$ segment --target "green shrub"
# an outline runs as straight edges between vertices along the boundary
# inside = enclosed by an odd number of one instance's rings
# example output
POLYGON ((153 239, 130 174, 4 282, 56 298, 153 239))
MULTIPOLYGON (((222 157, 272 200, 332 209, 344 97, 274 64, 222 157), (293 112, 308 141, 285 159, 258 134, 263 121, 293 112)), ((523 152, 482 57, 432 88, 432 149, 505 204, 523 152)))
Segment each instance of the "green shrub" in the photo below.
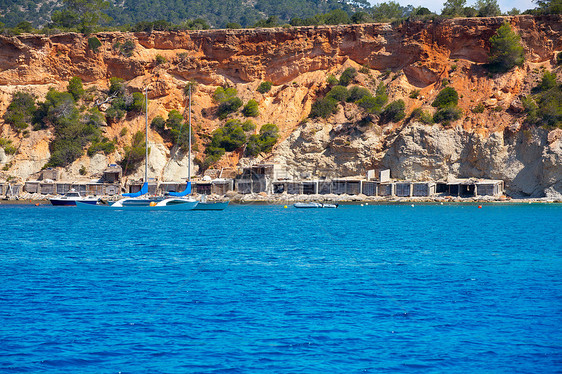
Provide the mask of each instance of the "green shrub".
POLYGON ((114 77, 111 77, 110 80, 109 94, 110 96, 114 96, 121 97, 125 95, 126 91, 126 87, 123 81, 123 79, 114 77))
POLYGON ((104 136, 101 140, 97 140, 93 142, 90 146, 87 151, 88 156, 91 157, 97 153, 102 152, 106 155, 107 155, 111 153, 115 150, 115 143, 104 136))
POLYGON ((332 98, 337 101, 341 102, 345 102, 347 99, 349 95, 349 93, 346 87, 339 85, 335 86, 334 86, 326 96, 328 98, 332 98))
POLYGON ((225 26, 226 29, 241 29, 242 27, 239 23, 231 22, 227 22, 225 26))
POLYGON ((109 123, 115 123, 119 122, 119 120, 123 119, 126 113, 126 105, 123 99, 118 98, 113 100, 112 105, 106 110, 105 114, 106 118, 109 123))
POLYGON ((351 67, 346 69, 345 69, 343 73, 341 75, 339 81, 339 85, 343 86, 347 86, 357 75, 357 72, 355 68, 351 67))
POLYGON ((358 106, 365 110, 368 113, 380 113, 382 106, 376 99, 375 97, 368 95, 370 96, 365 96, 359 100, 357 102, 358 106))
POLYGON ((547 129, 562 128, 562 89, 559 87, 549 90, 546 94, 541 95, 538 101, 538 107, 537 111, 538 123, 547 129))
POLYGON ((215 91, 213 95, 213 100, 218 103, 221 103, 237 96, 237 92, 236 89, 229 87, 225 88, 221 87, 218 87, 215 91))
POLYGON ((337 85, 338 83, 338 79, 332 74, 327 77, 327 81, 328 85, 333 86, 337 85))
POLYGON ((232 88, 228 88, 218 87, 213 94, 213 98, 215 102, 219 103, 218 107, 217 114, 220 119, 226 118, 229 114, 237 111, 243 104, 241 99, 237 97, 237 93, 236 89, 232 88))
POLYGON ((124 127, 123 127, 120 132, 120 137, 121 137, 125 136, 128 132, 128 128, 124 127))
POLYGON ((136 47, 133 41, 131 40, 127 40, 122 44, 120 44, 118 48, 120 53, 124 56, 127 57, 131 57, 136 47))
POLYGON ((462 110, 455 106, 448 106, 438 110, 433 117, 433 121, 436 123, 441 123, 445 125, 449 125, 451 121, 455 121, 461 118, 462 114, 462 110))
POLYGON ((81 144, 77 142, 72 139, 64 138, 58 138, 51 142, 50 147, 51 155, 49 160, 45 166, 48 167, 54 167, 65 166, 71 163, 83 155, 83 148, 81 144))
POLYGON ((495 17, 501 15, 501 10, 496 0, 478 0, 476 4, 477 17, 495 17))
POLYGON ((162 116, 157 116, 151 121, 151 125, 149 125, 153 128, 162 136, 165 129, 166 122, 162 116))
POLYGON ((123 174, 127 175, 131 173, 138 168, 138 167, 145 159, 146 147, 145 138, 145 134, 140 131, 134 135, 130 146, 126 146, 124 149, 125 153, 123 159, 119 163, 123 169, 123 174))
POLYGON ((16 153, 18 151, 17 150, 12 144, 12 142, 13 141, 2 138, 0 138, 0 148, 3 148, 5 153, 9 155, 12 155, 16 153))
POLYGON ((400 99, 390 103, 383 111, 381 114, 381 119, 383 123, 392 122, 397 122, 401 120, 405 117, 405 105, 404 100, 400 99))
POLYGON ((259 135, 254 135, 250 136, 248 143, 246 147, 246 155, 254 157, 263 152, 270 152, 276 143, 278 139, 278 127, 273 124, 265 124, 260 130, 259 135))
POLYGON ((52 89, 46 95, 45 102, 40 103, 34 118, 39 125, 46 126, 49 124, 53 126, 55 138, 49 145, 51 156, 46 166, 50 167, 65 166, 73 162, 83 154, 83 149, 87 144, 99 139, 101 132, 99 127, 104 124, 103 117, 97 108, 93 109, 81 116, 79 111, 76 107, 73 95, 67 92, 59 92, 52 89))
POLYGON ((141 113, 145 111, 145 98, 143 94, 139 92, 133 92, 132 96, 132 100, 131 104, 127 107, 127 111, 132 112, 141 113))
POLYGON ((368 89, 367 89, 363 87, 355 86, 354 86, 349 89, 349 94, 347 98, 348 103, 349 102, 356 102, 363 98, 364 97, 369 96, 371 95, 368 89))
POLYGON ((272 82, 268 81, 264 81, 263 83, 262 81, 257 89, 257 91, 263 94, 264 94, 270 91, 272 87, 272 82))
POLYGON ((220 103, 218 107, 217 113, 219 118, 221 119, 225 119, 228 115, 237 111, 243 104, 241 99, 237 97, 234 97, 220 103))
POLYGON ((388 100, 388 96, 386 92, 386 86, 381 82, 378 86, 376 92, 376 97, 369 96, 365 96, 356 102, 357 104, 368 113, 375 114, 380 114, 384 106, 388 100))
POLYGON ((365 74, 369 74, 370 72, 370 68, 366 65, 362 65, 360 69, 359 70, 360 73, 365 74))
POLYGON ((557 78, 556 74, 548 71, 544 71, 540 84, 536 87, 535 87, 534 91, 546 91, 556 87, 557 83, 556 78, 557 78))
POLYGON ((557 65, 562 65, 562 52, 560 52, 557 54, 556 63, 557 61, 557 65))
POLYGON ((419 118, 420 122, 424 123, 429 125, 434 123, 433 116, 431 113, 424 111, 422 111, 419 118))
POLYGON ((243 111, 244 116, 249 117, 257 117, 259 114, 259 110, 257 101, 250 99, 247 104, 244 106, 243 111))
POLYGON ((320 99, 313 103, 311 107, 311 111, 309 115, 310 118, 317 118, 319 117, 324 118, 328 118, 332 114, 337 113, 337 107, 338 101, 332 98, 326 97, 327 98, 320 99))
POLYGON ((16 132, 20 133, 29 126, 33 119, 36 109, 35 99, 31 94, 19 91, 15 93, 10 104, 7 109, 6 113, 4 115, 4 121, 12 126, 12 127, 16 132))
POLYGON ((105 125, 105 118, 103 114, 101 113, 97 107, 95 107, 91 109, 86 113, 85 113, 82 121, 87 124, 98 128, 105 125))
POLYGON ((492 71, 497 72, 506 72, 510 70, 514 67, 523 65, 524 59, 524 50, 520 40, 521 40, 520 36, 513 32, 508 22, 505 22, 490 39, 491 44, 488 68, 492 71))
POLYGON ((220 160, 220 158, 224 155, 225 151, 223 148, 217 148, 212 146, 208 146, 205 151, 206 156, 201 166, 204 169, 206 169, 213 164, 220 160))
POLYGON ((159 54, 157 54, 155 58, 155 61, 157 65, 159 65, 163 64, 167 62, 166 58, 159 54))
POLYGON ((218 129, 213 132, 213 136, 211 142, 211 147, 216 148, 221 148, 227 151, 231 152, 239 148, 246 143, 246 136, 242 127, 239 120, 231 120, 226 123, 224 127, 218 129))
POLYGON ((242 122, 242 127, 243 131, 247 132, 254 131, 256 127, 256 125, 250 120, 248 120, 243 123, 242 122))
POLYGON ((84 94, 84 90, 83 86, 82 81, 79 77, 74 77, 72 78, 71 78, 68 85, 67 90, 73 97, 75 101, 77 101, 81 99, 84 94))
POLYGON ((458 99, 459 99, 457 91, 452 87, 446 87, 442 90, 441 90, 431 105, 438 108, 444 108, 450 106, 456 106, 458 103, 458 99))
POLYGON ((101 41, 96 37, 91 37, 89 38, 88 39, 88 45, 89 49, 93 51, 95 53, 97 53, 98 49, 102 46, 101 41))
POLYGON ((417 99, 419 96, 421 92, 422 91, 418 89, 416 90, 412 90, 409 96, 409 97, 413 99, 417 99))
POLYGON ((480 103, 476 105, 472 110, 473 113, 483 113, 485 109, 485 107, 483 103, 480 103))
POLYGON ((420 107, 416 107, 418 108, 414 108, 410 114, 409 119, 419 119, 423 111, 422 110, 420 107))
POLYGON ((87 173, 86 167, 83 164, 79 170, 79 174, 82 175, 86 175, 87 173))

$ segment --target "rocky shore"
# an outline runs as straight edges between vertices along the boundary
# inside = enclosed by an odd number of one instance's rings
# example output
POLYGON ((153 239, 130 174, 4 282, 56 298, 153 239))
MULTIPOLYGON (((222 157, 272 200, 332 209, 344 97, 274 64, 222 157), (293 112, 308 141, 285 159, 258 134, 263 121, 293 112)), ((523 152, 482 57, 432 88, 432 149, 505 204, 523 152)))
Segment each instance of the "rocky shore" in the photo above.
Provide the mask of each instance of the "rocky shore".
MULTIPOLYGON (((476 198, 472 197, 459 197, 443 196, 421 197, 395 197, 368 196, 363 194, 355 195, 348 195, 344 194, 340 195, 331 194, 321 195, 307 195, 285 194, 268 195, 264 193, 252 194, 240 194, 230 190, 225 196, 213 195, 206 196, 209 201, 224 200, 229 200, 232 204, 249 205, 253 204, 276 205, 289 205, 299 202, 329 202, 333 203, 354 205, 361 204, 391 204, 414 203, 434 203, 438 204, 453 203, 510 203, 514 204, 535 203, 562 203, 562 199, 554 199, 546 197, 540 198, 513 198, 505 196, 496 197, 486 196, 476 198)), ((39 205, 50 204, 49 199, 54 196, 24 193, 18 200, 0 200, 0 205, 23 204, 39 205)), ((119 198, 115 196, 102 196, 100 199, 111 201, 115 201, 119 198)))

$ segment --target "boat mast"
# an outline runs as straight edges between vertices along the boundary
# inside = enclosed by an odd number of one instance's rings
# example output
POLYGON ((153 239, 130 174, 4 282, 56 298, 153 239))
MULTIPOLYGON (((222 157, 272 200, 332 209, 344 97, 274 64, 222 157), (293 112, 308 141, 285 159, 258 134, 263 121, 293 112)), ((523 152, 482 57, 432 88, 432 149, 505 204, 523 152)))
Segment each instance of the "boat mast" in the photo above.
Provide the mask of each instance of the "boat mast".
POLYGON ((188 164, 188 182, 192 181, 191 180, 191 152, 192 142, 191 135, 192 137, 191 130, 191 84, 189 87, 189 116, 188 129, 189 143, 188 164))
POLYGON ((148 181, 148 96, 147 94, 150 83, 145 87, 145 167, 144 182, 147 183, 148 181))

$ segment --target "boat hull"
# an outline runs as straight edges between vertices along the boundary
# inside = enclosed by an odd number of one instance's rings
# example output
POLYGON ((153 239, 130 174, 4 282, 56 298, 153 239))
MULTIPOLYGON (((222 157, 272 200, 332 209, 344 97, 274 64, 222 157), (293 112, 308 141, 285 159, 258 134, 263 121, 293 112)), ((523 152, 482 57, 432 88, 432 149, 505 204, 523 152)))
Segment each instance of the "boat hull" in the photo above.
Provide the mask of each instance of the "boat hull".
POLYGON ((227 201, 225 202, 199 202, 194 209, 195 210, 214 210, 216 211, 223 210, 228 206, 229 202, 227 201))
POLYGON ((76 202, 79 201, 79 202, 85 204, 94 205, 98 202, 97 198, 96 200, 82 200, 62 199, 50 199, 50 203, 54 206, 77 206, 76 202))
POLYGON ((186 211, 193 210, 198 203, 197 201, 186 201, 182 202, 164 205, 129 205, 115 206, 108 204, 99 204, 95 205, 87 204, 83 204, 79 202, 76 205, 78 208, 86 210, 97 210, 120 211, 186 211))
POLYGON ((309 203, 296 203, 292 205, 296 208, 303 208, 307 209, 318 208, 337 208, 338 204, 318 203, 313 202, 309 203))

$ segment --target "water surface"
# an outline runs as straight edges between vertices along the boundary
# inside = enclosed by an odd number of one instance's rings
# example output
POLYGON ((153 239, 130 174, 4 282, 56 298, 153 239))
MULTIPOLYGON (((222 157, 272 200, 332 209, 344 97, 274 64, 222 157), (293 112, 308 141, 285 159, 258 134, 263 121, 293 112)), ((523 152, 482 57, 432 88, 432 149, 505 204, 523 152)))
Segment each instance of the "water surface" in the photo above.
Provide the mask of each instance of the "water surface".
POLYGON ((381 205, 377 206, 343 206, 337 209, 301 210, 279 206, 231 206, 223 212, 141 212, 83 211, 70 207, 0 206, 2 240, 0 253, 0 372, 156 373, 221 372, 243 373, 412 372, 560 372, 562 365, 562 242, 561 235, 562 205, 485 205, 481 210, 475 205, 381 205))

